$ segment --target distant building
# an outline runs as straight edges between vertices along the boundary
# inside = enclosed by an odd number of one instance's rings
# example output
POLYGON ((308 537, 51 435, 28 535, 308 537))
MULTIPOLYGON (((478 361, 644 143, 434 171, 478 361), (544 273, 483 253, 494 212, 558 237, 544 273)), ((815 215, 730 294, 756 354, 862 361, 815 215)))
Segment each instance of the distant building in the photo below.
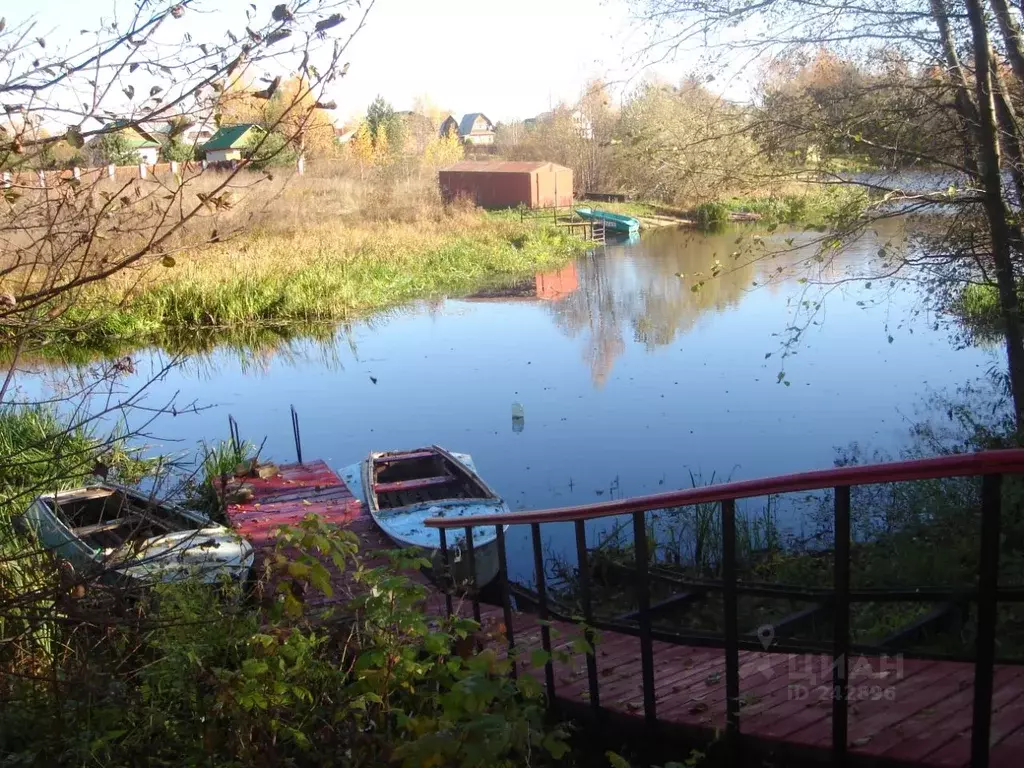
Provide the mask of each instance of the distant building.
POLYGON ((583 138, 588 139, 593 139, 594 133, 592 122, 580 109, 570 109, 563 107, 558 110, 548 111, 522 121, 524 126, 528 130, 534 130, 544 123, 552 121, 559 113, 564 111, 572 120, 577 133, 583 138))
POLYGON ((239 125, 223 126, 204 144, 199 148, 204 152, 206 160, 210 162, 224 162, 240 160, 245 149, 256 136, 264 132, 262 128, 255 124, 237 124, 239 125))
POLYGON ((464 115, 459 125, 459 135, 464 143, 474 145, 493 145, 495 138, 495 125, 482 113, 470 113, 464 115))
POLYGON ((439 135, 443 138, 453 134, 458 136, 459 132, 459 121, 454 116, 449 114, 441 123, 439 130, 439 135))
POLYGON ((175 139, 187 146, 201 147, 211 139, 216 130, 211 117, 204 119, 193 119, 187 116, 183 116, 157 123, 147 132, 158 141, 168 141, 173 131, 175 139))
POLYGON ((521 205, 531 208, 567 207, 573 204, 573 173, 571 169, 548 162, 475 161, 464 160, 439 171, 439 183, 443 197, 447 201, 465 197, 481 207, 496 208, 515 207, 521 205))
POLYGON ((358 124, 354 125, 348 125, 334 128, 335 140, 338 144, 347 144, 353 139, 358 130, 358 124))
POLYGON ((105 125, 103 131, 111 133, 119 133, 125 138, 129 148, 135 151, 139 158, 139 162, 153 165, 158 162, 161 145, 157 138, 144 128, 139 126, 131 126, 127 120, 116 120, 105 125))
POLYGON ((482 113, 470 113, 463 116, 461 121, 456 121, 455 116, 449 115, 440 125, 439 134, 443 137, 455 132, 464 143, 471 145, 489 146, 494 144, 495 138, 495 125, 482 113))

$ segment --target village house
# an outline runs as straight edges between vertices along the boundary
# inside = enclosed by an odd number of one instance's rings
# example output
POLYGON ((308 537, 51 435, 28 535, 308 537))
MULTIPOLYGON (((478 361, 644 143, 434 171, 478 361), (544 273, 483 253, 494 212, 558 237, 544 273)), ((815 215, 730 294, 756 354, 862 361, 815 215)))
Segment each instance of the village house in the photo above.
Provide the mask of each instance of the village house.
POLYGON ((236 124, 238 125, 222 126, 201 148, 207 161, 215 163, 241 160, 244 151, 259 134, 263 133, 263 129, 255 124, 236 124))
POLYGON ((594 135, 593 125, 590 119, 578 108, 572 109, 561 107, 561 108, 539 114, 532 118, 528 118, 523 121, 524 129, 533 130, 545 123, 553 121, 558 115, 567 113, 580 137, 586 139, 593 139, 594 135))
POLYGON ((154 126, 148 133, 158 140, 167 141, 173 131, 177 130, 173 138, 187 146, 201 147, 211 139, 216 130, 210 117, 203 120, 193 120, 186 116, 169 120, 162 121, 154 126), (185 127, 180 127, 183 122, 185 127))
POLYGON ((348 124, 341 126, 335 126, 334 128, 335 142, 341 145, 348 144, 354 137, 358 130, 359 126, 356 122, 356 124, 348 124))
POLYGON ((489 146, 494 144, 495 136, 495 125, 482 113, 468 113, 462 117, 461 121, 456 121, 453 115, 449 115, 442 123, 439 130, 441 137, 449 135, 454 131, 465 144, 477 146, 489 146))
POLYGON ((105 125, 103 130, 121 134, 125 139, 129 148, 135 151, 139 158, 139 162, 151 165, 158 163, 161 144, 152 134, 142 127, 129 125, 127 120, 118 120, 105 125))

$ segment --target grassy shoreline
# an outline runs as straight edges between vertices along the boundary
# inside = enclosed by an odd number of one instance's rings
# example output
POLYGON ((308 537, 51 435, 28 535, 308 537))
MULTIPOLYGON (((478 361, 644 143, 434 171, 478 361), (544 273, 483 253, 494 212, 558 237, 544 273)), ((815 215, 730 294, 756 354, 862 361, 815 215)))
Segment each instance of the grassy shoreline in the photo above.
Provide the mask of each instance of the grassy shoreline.
POLYGON ((765 225, 795 224, 804 225, 821 225, 833 220, 864 204, 868 196, 860 188, 831 185, 796 184, 782 192, 721 197, 682 208, 649 201, 633 201, 621 203, 580 203, 616 213, 638 217, 673 218, 703 228, 721 226, 738 217, 751 217, 759 223, 765 225))
POLYGON ((54 318, 38 342, 58 354, 71 346, 105 350, 156 343, 184 335, 229 336, 247 328, 282 328, 342 322, 419 299, 470 293, 561 266, 589 246, 545 224, 494 219, 474 210, 408 222, 321 223, 288 231, 262 229, 233 240, 179 257, 173 267, 151 266, 146 272, 123 275, 98 288, 83 292, 74 305, 54 318))

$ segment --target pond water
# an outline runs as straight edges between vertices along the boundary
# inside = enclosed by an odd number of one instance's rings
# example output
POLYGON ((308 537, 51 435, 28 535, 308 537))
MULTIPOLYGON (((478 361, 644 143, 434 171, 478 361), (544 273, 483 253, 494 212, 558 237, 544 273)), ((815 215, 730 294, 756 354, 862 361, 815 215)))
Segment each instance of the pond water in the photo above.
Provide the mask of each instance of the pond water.
MULTIPOLYGON (((183 361, 150 386, 148 404, 197 402, 216 406, 202 413, 160 417, 148 428, 154 449, 177 451, 226 437, 228 413, 238 419, 243 437, 258 442, 266 436, 264 455, 280 461, 294 460, 289 405, 299 410, 304 457, 320 457, 336 468, 359 460, 371 450, 402 449, 433 443, 473 455, 483 476, 518 510, 584 503, 690 486, 692 474, 701 482, 742 479, 831 466, 837 449, 855 442, 894 453, 907 443, 909 422, 930 392, 954 387, 985 373, 999 350, 957 349, 948 330, 922 310, 919 295, 910 284, 870 281, 881 247, 902 248, 904 223, 892 220, 821 263, 813 261, 812 234, 776 231, 755 240, 752 230, 736 229, 709 235, 674 228, 651 232, 635 243, 609 244, 563 268, 484 296, 424 302, 339 329, 329 341, 295 341, 249 353, 226 349, 183 361), (808 326, 784 358, 788 328, 808 326), (523 406, 523 422, 513 424, 513 403, 523 406)), ((512 575, 529 580, 529 544, 526 530, 510 534, 512 575)), ((166 354, 155 350, 134 355, 138 382, 168 362, 166 354)), ((572 550, 571 529, 545 532, 551 551, 572 550)), ((52 370, 43 377, 52 386, 64 373, 52 370)), ((44 386, 31 376, 21 382, 29 390, 44 386)))

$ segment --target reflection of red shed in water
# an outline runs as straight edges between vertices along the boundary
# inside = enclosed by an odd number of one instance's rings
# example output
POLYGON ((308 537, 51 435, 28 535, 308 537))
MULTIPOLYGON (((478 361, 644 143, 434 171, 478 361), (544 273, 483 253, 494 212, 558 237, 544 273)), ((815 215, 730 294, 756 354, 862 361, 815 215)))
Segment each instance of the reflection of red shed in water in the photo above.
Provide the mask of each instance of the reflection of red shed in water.
POLYGON ((567 296, 578 289, 578 278, 575 263, 571 263, 558 271, 535 274, 535 280, 536 296, 541 299, 554 300, 567 296))
POLYGON ((542 208, 571 206, 573 201, 573 173, 571 169, 548 162, 474 161, 462 161, 439 171, 439 181, 442 195, 447 203, 459 197, 464 197, 483 207, 495 208, 512 207, 524 205, 530 208, 542 208))

